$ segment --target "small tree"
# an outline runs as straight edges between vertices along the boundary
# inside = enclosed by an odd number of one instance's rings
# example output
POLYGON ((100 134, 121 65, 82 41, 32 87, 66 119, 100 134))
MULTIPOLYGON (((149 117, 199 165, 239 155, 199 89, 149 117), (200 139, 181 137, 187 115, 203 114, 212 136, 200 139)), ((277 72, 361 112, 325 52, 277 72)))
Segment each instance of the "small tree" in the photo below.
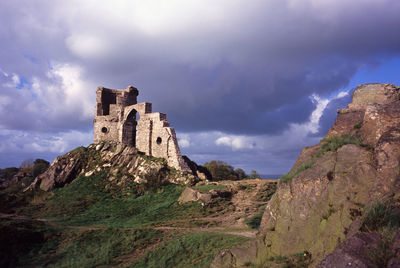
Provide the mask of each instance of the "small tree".
POLYGON ((33 176, 35 177, 41 174, 47 170, 50 164, 49 162, 43 159, 37 159, 34 161, 33 170, 33 176))
POLYGON ((32 168, 34 164, 34 162, 32 158, 27 159, 23 160, 21 164, 20 163, 20 168, 30 168, 28 167, 32 168))
POLYGON ((213 160, 209 162, 204 164, 204 167, 206 167, 212 176, 213 180, 238 180, 246 178, 246 173, 241 168, 235 169, 230 165, 222 161, 218 160, 213 160))
POLYGON ((20 166, 20 171, 23 171, 21 172, 32 174, 33 168, 33 164, 34 166, 33 162, 34 162, 32 158, 28 158, 30 159, 26 159, 23 161, 22 162, 20 166))
POLYGON ((10 167, 8 168, 0 169, 0 178, 9 179, 11 179, 14 175, 18 173, 19 169, 15 167, 10 167))
POLYGON ((257 170, 251 170, 251 172, 249 176, 249 178, 253 179, 260 178, 262 177, 255 171, 257 170))
POLYGON ((235 172, 238 176, 238 179, 241 180, 246 178, 247 176, 247 175, 243 169, 239 168, 237 168, 236 170, 235 168, 235 172))

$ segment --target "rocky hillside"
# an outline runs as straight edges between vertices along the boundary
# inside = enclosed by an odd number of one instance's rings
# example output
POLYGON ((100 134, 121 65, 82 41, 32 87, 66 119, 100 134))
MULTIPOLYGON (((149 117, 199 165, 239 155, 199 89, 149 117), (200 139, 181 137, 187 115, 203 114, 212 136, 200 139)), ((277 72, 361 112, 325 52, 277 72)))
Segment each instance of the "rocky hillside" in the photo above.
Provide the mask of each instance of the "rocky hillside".
POLYGON ((127 146, 120 143, 108 142, 102 142, 97 144, 93 144, 87 147, 80 147, 62 156, 57 157, 48 170, 36 178, 35 181, 25 190, 30 190, 39 188, 45 192, 58 187, 62 187, 76 179, 79 175, 83 175, 87 177, 97 172, 106 172, 109 180, 117 180, 117 185, 125 185, 131 182, 139 184, 162 184, 168 182, 186 185, 190 185, 202 180, 206 180, 208 175, 198 170, 198 166, 187 158, 185 158, 192 169, 192 173, 183 173, 167 165, 167 161, 162 158, 156 158, 147 156, 138 152, 136 148, 127 146))
POLYGON ((270 267, 269 261, 278 258, 289 258, 296 255, 311 256, 310 266, 314 267, 319 263, 318 267, 342 267, 353 264, 357 267, 399 267, 399 235, 396 235, 400 217, 398 212, 400 167, 400 88, 390 84, 368 84, 357 87, 353 94, 352 103, 345 109, 339 110, 335 123, 325 138, 315 146, 304 148, 290 172, 282 177, 276 192, 266 207, 263 215, 257 242, 253 247, 245 249, 236 249, 223 252, 216 257, 212 267, 239 267, 245 265, 257 265, 261 267, 270 267))

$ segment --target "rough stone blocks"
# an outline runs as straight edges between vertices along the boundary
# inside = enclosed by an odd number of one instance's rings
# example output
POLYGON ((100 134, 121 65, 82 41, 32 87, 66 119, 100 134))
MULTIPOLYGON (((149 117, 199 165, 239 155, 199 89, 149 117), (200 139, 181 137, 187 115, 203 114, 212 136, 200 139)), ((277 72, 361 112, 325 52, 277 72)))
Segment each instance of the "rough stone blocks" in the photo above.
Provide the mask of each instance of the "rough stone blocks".
POLYGON ((174 129, 170 127, 170 125, 166 118, 166 114, 152 112, 152 104, 146 102, 137 104, 138 90, 132 86, 128 86, 125 90, 118 90, 99 87, 96 92, 96 115, 94 121, 94 142, 107 141, 117 141, 129 146, 133 146, 147 155, 164 158, 168 161, 168 165, 185 172, 191 171, 182 158, 174 129))

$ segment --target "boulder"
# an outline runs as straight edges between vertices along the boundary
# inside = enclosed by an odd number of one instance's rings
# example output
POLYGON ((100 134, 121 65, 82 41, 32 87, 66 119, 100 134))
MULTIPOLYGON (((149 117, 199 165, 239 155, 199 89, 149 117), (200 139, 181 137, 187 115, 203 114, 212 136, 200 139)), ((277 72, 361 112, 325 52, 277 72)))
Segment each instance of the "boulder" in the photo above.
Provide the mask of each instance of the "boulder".
POLYGON ((208 193, 202 193, 198 191, 188 187, 187 186, 180 196, 178 200, 179 204, 181 204, 193 201, 197 202, 198 201, 202 203, 209 203, 212 199, 212 194, 208 193))

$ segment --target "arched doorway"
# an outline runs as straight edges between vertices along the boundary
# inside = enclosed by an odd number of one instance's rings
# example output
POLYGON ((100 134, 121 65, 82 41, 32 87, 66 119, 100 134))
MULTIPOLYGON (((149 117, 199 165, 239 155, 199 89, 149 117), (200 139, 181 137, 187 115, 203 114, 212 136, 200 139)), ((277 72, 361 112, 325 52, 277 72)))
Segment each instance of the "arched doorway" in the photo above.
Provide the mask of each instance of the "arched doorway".
POLYGON ((137 122, 139 115, 139 113, 134 109, 132 109, 129 113, 124 123, 123 122, 122 135, 122 143, 123 143, 130 146, 136 146, 136 130, 137 122))

